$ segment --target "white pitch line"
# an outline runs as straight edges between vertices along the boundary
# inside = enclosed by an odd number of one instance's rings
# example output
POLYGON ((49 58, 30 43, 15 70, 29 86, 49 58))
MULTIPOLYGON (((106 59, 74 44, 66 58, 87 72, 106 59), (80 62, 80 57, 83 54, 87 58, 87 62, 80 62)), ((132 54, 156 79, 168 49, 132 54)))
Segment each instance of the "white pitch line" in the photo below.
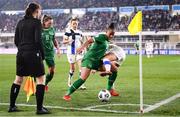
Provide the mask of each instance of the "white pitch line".
MULTIPOLYGON (((44 106, 47 108, 57 109, 70 110, 84 111, 97 112, 106 112, 115 113, 130 114, 138 114, 139 112, 124 111, 111 110, 99 109, 92 109, 88 108, 90 109, 86 108, 72 108, 57 106, 44 106)), ((32 107, 36 107, 36 105, 26 104, 16 104, 17 106, 32 107)), ((0 105, 10 106, 9 105, 9 103, 0 103, 0 105)))
MULTIPOLYGON (((126 104, 120 103, 118 104, 110 104, 98 105, 86 107, 85 109, 92 109, 100 107, 113 106, 140 106, 140 104, 126 104)), ((144 104, 144 106, 149 107, 153 105, 144 104)))
POLYGON ((175 95, 166 99, 154 104, 154 105, 151 106, 146 108, 145 110, 144 108, 144 113, 147 113, 158 108, 163 105, 170 103, 172 101, 178 99, 176 98, 180 98, 180 93, 179 93, 175 95))

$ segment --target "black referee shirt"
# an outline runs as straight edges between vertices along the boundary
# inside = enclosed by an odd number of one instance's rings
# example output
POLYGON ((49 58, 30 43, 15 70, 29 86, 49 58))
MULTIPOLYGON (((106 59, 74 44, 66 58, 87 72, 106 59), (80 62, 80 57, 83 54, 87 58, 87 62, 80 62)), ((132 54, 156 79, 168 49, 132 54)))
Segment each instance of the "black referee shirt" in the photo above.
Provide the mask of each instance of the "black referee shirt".
POLYGON ((18 49, 18 51, 22 51, 20 52, 27 51, 36 51, 41 53, 43 59, 44 57, 44 53, 42 43, 41 36, 41 32, 42 28, 41 25, 41 21, 32 17, 25 16, 22 20, 19 21, 16 27, 15 36, 14 42, 18 49))

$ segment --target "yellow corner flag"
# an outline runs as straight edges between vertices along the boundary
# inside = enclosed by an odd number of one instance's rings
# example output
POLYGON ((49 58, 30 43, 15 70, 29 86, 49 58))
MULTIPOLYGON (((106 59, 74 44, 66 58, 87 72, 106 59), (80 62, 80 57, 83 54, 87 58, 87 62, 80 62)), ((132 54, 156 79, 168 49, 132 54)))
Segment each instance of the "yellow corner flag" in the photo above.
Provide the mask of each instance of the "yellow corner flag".
POLYGON ((128 27, 128 32, 129 30, 130 34, 135 35, 139 32, 143 31, 142 30, 142 11, 139 11, 134 17, 130 23, 128 27))
POLYGON ((36 90, 34 79, 32 77, 28 76, 25 83, 24 88, 25 93, 26 91, 27 99, 27 103, 29 100, 31 95, 34 94, 35 94, 36 90))

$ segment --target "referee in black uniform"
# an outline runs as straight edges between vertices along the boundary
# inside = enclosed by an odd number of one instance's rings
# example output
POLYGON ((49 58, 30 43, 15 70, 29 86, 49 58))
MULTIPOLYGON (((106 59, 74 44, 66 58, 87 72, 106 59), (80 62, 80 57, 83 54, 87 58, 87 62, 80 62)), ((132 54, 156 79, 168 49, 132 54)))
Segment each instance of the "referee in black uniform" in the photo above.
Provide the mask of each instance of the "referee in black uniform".
POLYGON ((44 76, 45 72, 43 63, 44 55, 41 38, 41 23, 39 19, 41 14, 41 7, 39 4, 35 3, 30 3, 27 7, 26 9, 24 18, 17 23, 15 34, 15 38, 14 42, 18 49, 18 52, 16 58, 16 77, 14 82, 12 85, 10 95, 10 105, 8 113, 9 112, 15 112, 19 111, 15 104, 20 88, 21 85, 23 81, 23 77, 25 76, 29 76, 36 77, 37 86, 36 87, 36 97, 37 109, 36 114, 48 114, 50 113, 47 109, 43 107, 44 91, 45 85, 44 87, 44 83, 45 77, 44 76))

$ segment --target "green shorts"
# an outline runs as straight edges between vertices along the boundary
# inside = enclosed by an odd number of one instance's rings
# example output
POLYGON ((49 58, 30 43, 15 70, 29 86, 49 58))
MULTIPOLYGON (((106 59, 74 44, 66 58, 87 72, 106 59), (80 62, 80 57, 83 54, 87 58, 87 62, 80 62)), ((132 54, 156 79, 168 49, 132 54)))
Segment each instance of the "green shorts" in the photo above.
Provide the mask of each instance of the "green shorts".
POLYGON ((102 65, 103 64, 101 60, 97 61, 93 61, 88 59, 83 59, 81 65, 83 67, 90 68, 88 69, 98 70, 102 65))
POLYGON ((55 61, 52 57, 52 59, 45 59, 45 61, 48 67, 54 67, 55 65, 55 61))

